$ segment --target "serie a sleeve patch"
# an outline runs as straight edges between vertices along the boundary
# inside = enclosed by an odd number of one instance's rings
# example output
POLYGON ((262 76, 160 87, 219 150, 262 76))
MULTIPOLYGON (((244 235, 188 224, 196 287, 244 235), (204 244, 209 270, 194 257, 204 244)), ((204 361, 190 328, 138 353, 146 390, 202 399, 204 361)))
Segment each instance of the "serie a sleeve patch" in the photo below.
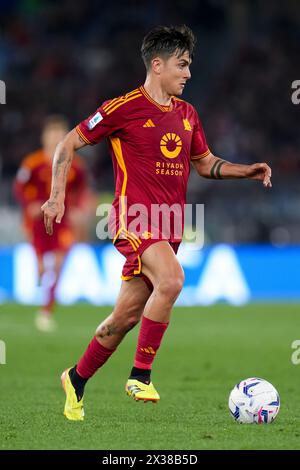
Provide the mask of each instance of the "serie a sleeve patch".
POLYGON ((95 115, 91 117, 91 118, 88 122, 88 126, 89 130, 91 130, 98 124, 103 120, 103 117, 99 111, 95 113, 95 115))

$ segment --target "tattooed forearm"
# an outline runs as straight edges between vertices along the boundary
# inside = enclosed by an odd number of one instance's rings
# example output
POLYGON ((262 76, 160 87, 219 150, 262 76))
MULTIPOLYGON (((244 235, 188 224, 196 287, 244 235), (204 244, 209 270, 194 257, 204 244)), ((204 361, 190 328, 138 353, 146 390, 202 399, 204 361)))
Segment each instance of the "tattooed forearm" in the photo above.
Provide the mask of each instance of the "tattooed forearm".
POLYGON ((211 167, 210 172, 210 178, 217 179, 222 179, 222 176, 220 172, 222 166, 226 163, 227 163, 226 161, 221 159, 217 159, 211 167))
POLYGON ((62 149, 58 154, 56 161, 57 166, 58 165, 61 165, 66 160, 68 156, 68 153, 65 148, 62 148, 62 149))
POLYGON ((72 162, 73 156, 73 151, 66 147, 61 143, 57 146, 53 162, 52 176, 51 199, 56 200, 60 198, 60 197, 64 198, 66 185, 67 181, 67 176, 72 162))

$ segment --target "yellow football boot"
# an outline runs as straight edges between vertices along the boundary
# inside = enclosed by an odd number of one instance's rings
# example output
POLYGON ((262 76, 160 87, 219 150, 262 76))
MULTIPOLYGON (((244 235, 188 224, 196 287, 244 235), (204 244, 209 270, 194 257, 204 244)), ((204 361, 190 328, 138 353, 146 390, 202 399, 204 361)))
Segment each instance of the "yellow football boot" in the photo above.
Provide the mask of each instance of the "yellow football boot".
POLYGON ((77 399, 76 393, 70 379, 69 372, 70 368, 64 371, 61 376, 61 383, 66 395, 66 400, 64 410, 64 415, 70 420, 77 421, 81 421, 84 419, 83 398, 79 401, 77 399))
POLYGON ((128 396, 131 396, 134 400, 138 401, 140 400, 146 402, 148 401, 157 402, 161 399, 158 393, 151 382, 148 385, 136 379, 128 379, 127 384, 126 382, 125 390, 128 396))

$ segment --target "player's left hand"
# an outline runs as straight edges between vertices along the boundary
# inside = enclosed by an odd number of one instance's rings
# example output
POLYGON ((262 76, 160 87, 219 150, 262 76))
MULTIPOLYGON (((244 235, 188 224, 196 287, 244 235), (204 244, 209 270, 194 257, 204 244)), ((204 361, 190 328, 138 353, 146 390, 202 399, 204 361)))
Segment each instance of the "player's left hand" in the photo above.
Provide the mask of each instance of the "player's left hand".
POLYGON ((267 188, 271 188, 272 186, 271 180, 272 172, 270 167, 265 163, 258 163, 250 165, 249 164, 246 174, 247 179, 252 179, 262 181, 264 186, 267 188))

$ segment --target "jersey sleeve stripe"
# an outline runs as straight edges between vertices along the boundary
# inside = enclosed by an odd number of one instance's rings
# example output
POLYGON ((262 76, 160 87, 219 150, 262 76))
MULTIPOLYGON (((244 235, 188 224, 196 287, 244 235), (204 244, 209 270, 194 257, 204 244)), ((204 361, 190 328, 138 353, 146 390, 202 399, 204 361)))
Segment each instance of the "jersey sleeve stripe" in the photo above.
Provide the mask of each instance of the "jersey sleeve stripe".
POLYGON ((118 103, 108 111, 106 111, 107 116, 108 115, 115 111, 117 109, 121 106, 130 101, 134 99, 138 98, 143 95, 140 93, 136 95, 130 97, 124 101, 118 103))
POLYGON ((106 111, 108 108, 109 110, 109 107, 121 99, 119 98, 115 98, 111 100, 110 100, 108 104, 107 102, 107 104, 103 106, 103 110, 106 111))
POLYGON ((103 106, 103 110, 106 112, 112 107, 116 104, 120 102, 124 101, 131 96, 135 94, 140 93, 139 89, 137 89, 133 91, 126 94, 126 95, 112 99, 110 102, 103 106))
POLYGON ((191 160, 195 160, 203 158, 207 156, 211 153, 209 148, 207 151, 202 154, 195 156, 191 156, 191 158, 190 156, 191 160))
POLYGON ((75 127, 77 128, 75 128, 80 137, 84 140, 84 142, 90 145, 93 144, 87 139, 89 138, 85 137, 80 128, 79 126, 79 125, 75 127))

